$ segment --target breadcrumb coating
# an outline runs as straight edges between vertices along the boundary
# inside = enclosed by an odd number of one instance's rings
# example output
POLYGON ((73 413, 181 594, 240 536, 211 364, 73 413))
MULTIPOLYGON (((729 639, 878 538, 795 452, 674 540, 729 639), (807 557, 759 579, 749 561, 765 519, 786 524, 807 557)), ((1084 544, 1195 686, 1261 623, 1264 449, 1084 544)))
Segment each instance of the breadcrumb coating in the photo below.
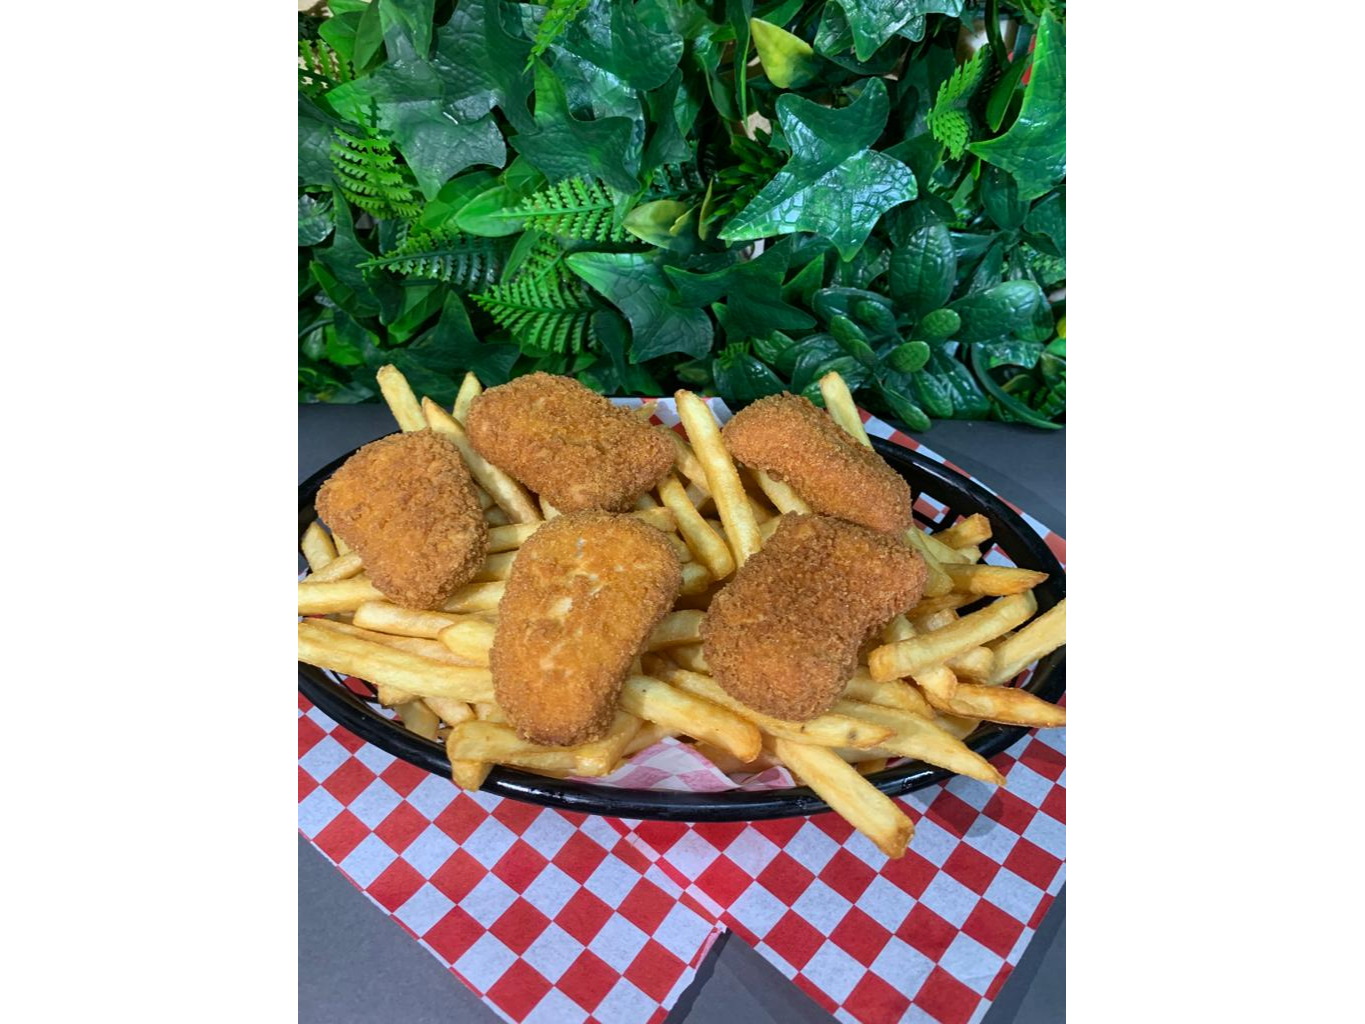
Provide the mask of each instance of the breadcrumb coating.
POLYGON ((681 585, 680 563, 662 533, 633 517, 587 510, 559 516, 537 529, 519 550, 500 605, 490 664, 497 700, 522 738, 555 747, 577 745, 602 736, 613 720, 621 685, 653 629, 671 607, 681 585))
POLYGON ((765 714, 800 722, 824 713, 836 702, 856 668, 859 648, 870 632, 916 604, 927 574, 921 555, 894 538, 838 519, 813 515, 787 515, 761 551, 750 558, 712 602, 701 628, 704 657, 714 678, 732 697, 765 714))
POLYGON ((487 529, 470 475, 455 444, 442 435, 426 430, 389 436, 361 447, 320 488, 315 505, 320 518, 360 555, 365 571, 375 587, 396 604, 423 609, 436 608, 478 572, 487 555, 487 529))
POLYGON ((483 457, 564 512, 588 509, 626 511, 637 497, 655 486, 674 463, 674 451, 668 440, 625 410, 569 378, 537 372, 493 388, 475 398, 468 413, 467 430, 473 446, 483 457))
POLYGON ((875 452, 851 438, 833 419, 804 397, 785 393, 760 399, 734 415, 721 432, 727 448, 739 462, 764 471, 793 487, 815 512, 834 516, 886 533, 901 533, 912 524, 912 497, 908 483, 875 452))

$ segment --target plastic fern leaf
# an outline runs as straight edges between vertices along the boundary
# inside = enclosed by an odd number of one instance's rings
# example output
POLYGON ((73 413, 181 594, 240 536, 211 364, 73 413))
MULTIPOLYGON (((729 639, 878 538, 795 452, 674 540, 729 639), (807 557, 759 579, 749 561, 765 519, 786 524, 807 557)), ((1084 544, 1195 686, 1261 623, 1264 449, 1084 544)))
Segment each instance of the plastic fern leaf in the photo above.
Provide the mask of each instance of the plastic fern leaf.
POLYGON ((559 272, 536 277, 520 275, 511 283, 497 285, 471 296, 477 305, 517 339, 526 355, 579 352, 586 346, 592 314, 596 308, 582 287, 568 281, 559 272))
POLYGON ((981 47, 968 61, 956 68, 952 75, 941 84, 936 99, 926 118, 934 139, 947 147, 953 159, 960 158, 972 134, 971 123, 965 111, 969 100, 981 84, 986 66, 989 47, 981 47))
POLYGON ((422 207, 416 184, 409 169, 399 162, 389 141, 378 136, 368 129, 358 127, 353 130, 339 128, 335 129, 330 155, 338 186, 348 202, 378 218, 394 218, 409 219, 417 215, 422 207))
POLYGON ((538 27, 526 65, 529 70, 534 64, 535 60, 560 38, 583 10, 588 6, 589 0, 550 0, 547 10, 538 27))
POLYGON ((361 264, 368 269, 383 269, 398 275, 446 282, 462 290, 487 287, 497 281, 508 247, 504 239, 464 235, 457 231, 442 228, 432 231, 413 231, 395 250, 361 264))
POLYGON ((628 241, 630 237, 623 227, 613 224, 616 208, 614 197, 602 183, 593 179, 569 178, 526 197, 521 206, 527 225, 559 237, 584 241, 628 241))
POLYGON ((299 40, 299 86, 306 94, 315 95, 342 83, 353 80, 354 76, 350 63, 340 56, 322 39, 299 40))

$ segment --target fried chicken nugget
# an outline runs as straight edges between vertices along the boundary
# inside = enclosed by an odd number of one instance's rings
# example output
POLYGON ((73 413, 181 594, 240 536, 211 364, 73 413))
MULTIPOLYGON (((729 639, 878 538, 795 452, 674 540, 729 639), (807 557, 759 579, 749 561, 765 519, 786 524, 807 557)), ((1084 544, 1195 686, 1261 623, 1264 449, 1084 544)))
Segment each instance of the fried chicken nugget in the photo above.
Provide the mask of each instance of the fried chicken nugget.
POLYGON ((536 372, 488 390, 473 400, 466 424, 471 443, 483 457, 550 502, 561 512, 591 509, 626 511, 637 497, 655 486, 673 464, 674 452, 667 439, 629 413, 570 378, 536 372))
POLYGON ((320 489, 315 504, 320 518, 358 553, 372 584, 394 603, 421 609, 437 608, 459 587, 470 581, 484 563, 487 552, 487 529, 470 475, 455 444, 442 435, 426 430, 387 436, 358 449, 320 489))
POLYGON ((761 551, 750 558, 712 602, 701 628, 703 655, 716 681, 733 697, 759 711, 785 720, 804 721, 826 712, 837 701, 856 668, 859 649, 867 634, 919 600, 927 573, 921 555, 894 538, 844 521, 818 515, 788 515, 761 551))
POLYGON ((833 419, 804 397, 785 393, 759 399, 735 415, 721 432, 725 445, 736 459, 789 484, 816 512, 841 518, 886 533, 900 533, 912 526, 912 499, 909 484, 874 451, 851 438, 833 419))
POLYGON ((596 511, 563 514, 540 527, 521 547, 506 585, 490 655, 490 665, 497 700, 522 738, 545 745, 573 746, 598 738, 612 722, 621 685, 650 633, 672 605, 681 585, 680 562, 662 533, 635 518, 596 511))

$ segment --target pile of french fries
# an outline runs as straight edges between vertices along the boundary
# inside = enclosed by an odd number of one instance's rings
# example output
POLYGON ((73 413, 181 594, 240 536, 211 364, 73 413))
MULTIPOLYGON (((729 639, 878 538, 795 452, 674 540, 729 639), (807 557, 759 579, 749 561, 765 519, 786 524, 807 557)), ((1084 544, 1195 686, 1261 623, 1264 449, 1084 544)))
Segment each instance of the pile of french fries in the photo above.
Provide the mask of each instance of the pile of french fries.
MULTIPOLYGON (((929 573, 922 601, 886 626, 881 643, 868 649, 841 699, 830 712, 805 722, 782 721, 759 713, 731 697, 709 676, 698 631, 711 597, 777 528, 783 515, 810 511, 799 495, 781 481, 737 466, 723 444, 718 423, 704 401, 688 391, 677 392, 677 410, 688 437, 660 426, 676 451, 675 469, 631 513, 666 534, 682 561, 683 581, 674 609, 659 623, 623 685, 615 718, 604 737, 573 749, 540 746, 521 740, 496 702, 488 663, 503 589, 521 544, 557 510, 475 453, 462 426, 470 403, 483 389, 473 374, 466 375, 452 411, 415 395, 398 369, 387 365, 377 374, 381 390, 402 431, 432 429, 452 438, 467 462, 489 525, 488 557, 480 573, 436 611, 417 611, 390 603, 366 578, 360 556, 314 521, 300 545, 312 572, 298 583, 299 661, 369 681, 410 731, 445 744, 457 785, 477 790, 496 763, 558 777, 608 775, 637 753, 670 736, 688 743, 726 773, 751 773, 782 764, 891 858, 901 856, 914 831, 909 817, 865 778, 899 757, 918 759, 997 786, 1002 776, 962 741, 984 720, 1035 727, 1063 726, 1066 711, 1008 683, 1030 664, 1065 643, 1065 600, 1039 616, 1032 590, 1046 574, 980 562, 993 528, 984 516, 974 515, 932 534, 913 526, 904 538, 922 554, 929 573)), ((819 381, 828 412, 857 442, 871 446, 847 386, 836 372, 819 381)), ((647 403, 638 413, 648 423, 654 408, 647 403)))

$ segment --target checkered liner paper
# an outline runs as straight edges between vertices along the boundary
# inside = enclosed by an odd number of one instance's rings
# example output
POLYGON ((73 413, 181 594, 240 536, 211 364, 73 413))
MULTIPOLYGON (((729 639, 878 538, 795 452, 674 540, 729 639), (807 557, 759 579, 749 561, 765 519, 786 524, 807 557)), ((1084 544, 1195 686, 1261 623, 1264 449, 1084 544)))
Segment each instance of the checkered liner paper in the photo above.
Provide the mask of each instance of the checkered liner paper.
MULTIPOLYGON (((1065 729, 1034 731, 991 761, 1008 780, 1002 789, 961 777, 899 798, 916 829, 905 857, 891 861, 835 813, 749 823, 688 824, 591 817, 468 792, 361 741, 299 696, 299 829, 357 886, 506 1020, 531 1024, 652 1024, 663 1020, 724 928, 732 930, 838 1020, 868 1024, 908 1021, 973 1022, 982 1019, 1065 880, 1065 729)), ((737 785, 692 753, 668 743, 643 752, 611 780, 620 786, 714 790, 737 785)), ((958 469, 891 426, 863 413, 867 431, 958 469)), ((1065 564, 1065 540, 1020 511, 1065 564)), ((787 784, 778 769, 743 781, 745 789, 787 784)), ((678 423, 672 400, 663 400, 654 418, 670 427, 678 423)), ((943 510, 921 497, 919 509, 935 517, 943 510)), ((722 402, 711 400, 719 419, 730 416, 722 402)), ((997 548, 985 560, 1008 564, 997 548)))

